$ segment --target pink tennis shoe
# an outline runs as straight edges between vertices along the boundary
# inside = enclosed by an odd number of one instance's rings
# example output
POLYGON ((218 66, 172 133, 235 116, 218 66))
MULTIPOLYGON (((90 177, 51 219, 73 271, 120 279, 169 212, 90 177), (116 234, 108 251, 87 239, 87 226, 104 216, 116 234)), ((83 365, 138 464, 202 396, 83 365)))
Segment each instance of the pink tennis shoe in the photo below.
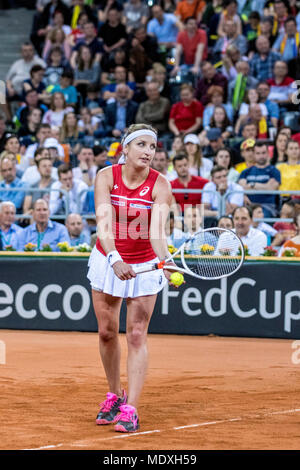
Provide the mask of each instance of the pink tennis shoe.
POLYGON ((103 425, 115 423, 117 421, 117 417, 120 412, 120 408, 127 403, 127 396, 125 391, 123 389, 123 396, 119 397, 115 394, 109 392, 105 401, 100 404, 100 410, 97 416, 96 421, 96 425, 103 425))
POLYGON ((134 407, 130 405, 127 404, 120 406, 120 413, 118 417, 117 418, 117 423, 115 426, 115 431, 128 433, 137 431, 139 428, 139 421, 137 413, 135 407, 134 407))

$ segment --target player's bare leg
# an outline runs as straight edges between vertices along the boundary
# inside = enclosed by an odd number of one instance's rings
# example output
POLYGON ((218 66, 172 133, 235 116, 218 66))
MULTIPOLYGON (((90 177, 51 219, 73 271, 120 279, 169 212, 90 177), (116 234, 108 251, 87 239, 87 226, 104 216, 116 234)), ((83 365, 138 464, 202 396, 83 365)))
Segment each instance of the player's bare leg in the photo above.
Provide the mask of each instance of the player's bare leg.
POLYGON ((100 354, 107 379, 109 387, 109 392, 105 401, 100 404, 100 409, 96 421, 97 424, 109 424, 115 421, 116 416, 119 412, 119 405, 126 403, 127 398, 121 387, 120 378, 120 365, 121 349, 118 335, 119 331, 119 317, 122 299, 117 297, 114 297, 104 293, 92 290, 92 295, 94 308, 98 324, 99 342, 99 346, 100 354))
POLYGON ((118 334, 119 334, 119 316, 122 299, 117 297, 113 297, 105 293, 92 290, 92 296, 94 308, 98 324, 99 342, 99 346, 100 354, 107 378, 110 391, 118 395, 121 393, 120 376, 120 360, 121 352, 118 334))
POLYGON ((114 429, 123 432, 133 432, 139 429, 137 410, 138 401, 143 387, 148 366, 147 333, 149 324, 154 307, 157 295, 138 297, 137 298, 127 299, 127 322, 126 333, 128 349, 127 367, 128 383, 128 405, 120 406, 121 414, 118 418, 118 422, 114 429))

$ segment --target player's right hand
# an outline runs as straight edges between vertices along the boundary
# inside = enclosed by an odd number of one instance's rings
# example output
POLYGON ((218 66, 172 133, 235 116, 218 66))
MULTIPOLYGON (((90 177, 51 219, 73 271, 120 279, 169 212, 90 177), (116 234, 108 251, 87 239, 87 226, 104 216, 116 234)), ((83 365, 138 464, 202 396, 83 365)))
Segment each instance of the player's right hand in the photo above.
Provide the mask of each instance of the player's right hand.
POLYGON ((115 274, 119 279, 124 280, 128 280, 132 278, 136 277, 136 273, 133 270, 130 264, 128 264, 122 261, 117 261, 117 262, 113 264, 113 269, 115 274))

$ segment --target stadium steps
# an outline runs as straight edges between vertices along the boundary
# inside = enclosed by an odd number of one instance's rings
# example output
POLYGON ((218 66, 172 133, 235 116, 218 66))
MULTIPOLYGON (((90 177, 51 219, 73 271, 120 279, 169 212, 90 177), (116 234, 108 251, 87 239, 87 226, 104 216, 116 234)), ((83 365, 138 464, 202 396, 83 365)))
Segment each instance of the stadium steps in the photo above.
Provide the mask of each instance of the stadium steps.
POLYGON ((20 47, 23 42, 29 40, 33 18, 35 11, 24 8, 17 8, 19 9, 1 10, 0 11, 0 79, 5 80, 8 71, 12 63, 20 58, 20 47))

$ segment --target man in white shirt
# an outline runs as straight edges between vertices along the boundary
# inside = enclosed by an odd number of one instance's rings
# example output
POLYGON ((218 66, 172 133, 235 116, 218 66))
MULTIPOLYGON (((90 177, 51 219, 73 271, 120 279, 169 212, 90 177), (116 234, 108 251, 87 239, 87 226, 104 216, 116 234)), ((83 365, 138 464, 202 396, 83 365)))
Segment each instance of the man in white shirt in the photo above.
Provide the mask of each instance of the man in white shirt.
MULTIPOLYGON (((24 80, 29 79, 30 75, 31 68, 35 65, 40 65, 44 68, 46 68, 46 63, 39 56, 35 54, 34 48, 32 44, 28 42, 24 42, 21 47, 21 58, 15 61, 11 66, 7 74, 6 78, 7 100, 7 105, 11 101, 15 100, 19 100, 22 94, 22 89, 24 80)), ((5 110, 8 118, 11 118, 11 111, 8 105, 5 110)))
POLYGON ((169 171, 168 173, 169 159, 168 153, 164 148, 160 147, 157 147, 156 151, 151 164, 151 167, 167 178, 169 180, 176 179, 177 175, 175 171, 173 176, 169 171))
POLYGON ((40 125, 37 131, 37 142, 28 146, 26 150, 25 155, 20 164, 19 169, 24 172, 33 164, 33 159, 37 150, 44 147, 49 149, 53 148, 57 149, 58 156, 61 161, 63 161, 65 156, 63 147, 57 140, 51 136, 51 126, 46 123, 40 125))
POLYGON ((207 217, 218 217, 219 201, 220 199, 217 194, 218 192, 220 196, 229 195, 226 199, 226 215, 231 214, 233 210, 237 207, 243 206, 244 200, 244 191, 241 185, 233 182, 228 182, 228 170, 221 166, 217 165, 212 168, 211 177, 212 181, 208 182, 203 188, 202 201, 204 205, 204 215, 207 217))
MULTIPOLYGON (((267 237, 263 232, 257 229, 253 228, 252 210, 248 207, 244 206, 242 207, 237 207, 232 213, 234 227, 233 231, 239 236, 245 248, 247 247, 248 253, 251 256, 260 256, 262 255, 267 244, 267 237)), ((231 255, 238 255, 238 243, 230 234, 224 233, 219 238, 216 253, 222 254, 223 250, 230 250, 231 255)))
POLYGON ((11 107, 10 103, 13 101, 19 101, 22 99, 23 85, 24 80, 30 79, 30 74, 31 68, 35 65, 40 65, 44 68, 48 67, 46 64, 38 55, 35 55, 33 45, 29 42, 24 42, 21 47, 21 59, 16 60, 10 67, 7 73, 6 78, 6 99, 4 104, 2 105, 7 119, 11 120, 13 116, 11 107))
POLYGON ((82 180, 89 186, 94 186, 95 179, 97 172, 97 167, 95 163, 95 156, 92 148, 87 146, 82 146, 77 156, 79 164, 72 170, 74 179, 82 180))
POLYGON ((69 212, 81 213, 85 201, 88 188, 88 185, 82 181, 73 178, 72 168, 65 164, 61 164, 58 169, 58 174, 59 180, 52 184, 49 204, 50 210, 50 215, 64 214, 66 211, 68 205, 69 212), (66 196, 64 192, 59 192, 60 189, 67 191, 68 195, 68 201, 66 201, 66 196))
MULTIPOLYGON (((38 161, 44 158, 50 158, 49 149, 40 147, 35 151, 34 158, 34 164, 29 166, 25 171, 22 176, 21 181, 31 186, 37 185, 41 179, 41 175, 38 169, 38 161)), ((58 177, 57 168, 52 166, 51 171, 51 178, 57 181, 58 177)))
POLYGON ((234 210, 233 215, 234 230, 241 239, 244 245, 246 245, 250 256, 260 256, 263 254, 264 250, 267 245, 267 238, 265 234, 261 231, 257 229, 253 228, 252 211, 248 207, 242 206, 244 207, 239 207, 234 210))

